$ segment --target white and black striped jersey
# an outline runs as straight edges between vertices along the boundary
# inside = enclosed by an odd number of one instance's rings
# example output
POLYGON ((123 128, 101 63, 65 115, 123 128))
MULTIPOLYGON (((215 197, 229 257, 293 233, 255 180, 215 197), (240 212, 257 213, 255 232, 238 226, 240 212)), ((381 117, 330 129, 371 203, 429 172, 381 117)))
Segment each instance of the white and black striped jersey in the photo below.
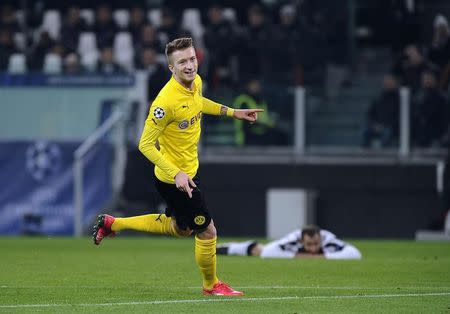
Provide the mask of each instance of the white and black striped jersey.
MULTIPOLYGON (((288 258, 292 258, 300 253, 305 252, 303 246, 300 242, 302 229, 298 229, 288 234, 282 238, 271 242, 265 245, 263 251, 262 249, 261 257, 288 258)), ((328 259, 357 259, 361 258, 360 252, 353 246, 337 238, 334 234, 329 231, 321 229, 320 233, 321 237, 321 250, 319 253, 323 254, 328 259)))

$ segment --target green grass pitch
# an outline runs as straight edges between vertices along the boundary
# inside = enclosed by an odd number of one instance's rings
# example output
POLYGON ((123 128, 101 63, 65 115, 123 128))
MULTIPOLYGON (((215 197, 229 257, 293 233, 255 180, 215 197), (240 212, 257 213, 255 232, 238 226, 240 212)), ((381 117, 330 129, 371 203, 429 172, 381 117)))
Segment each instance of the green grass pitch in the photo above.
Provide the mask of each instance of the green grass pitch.
POLYGON ((193 239, 174 239, 154 237, 119 237, 107 240, 98 247, 92 244, 91 239, 53 238, 0 238, 0 313, 243 313, 309 313, 314 312, 335 313, 339 312, 362 313, 450 313, 450 243, 401 241, 352 241, 363 253, 363 261, 293 260, 264 260, 256 258, 228 256, 218 256, 218 273, 220 278, 246 293, 244 297, 210 297, 202 296, 200 275, 194 260, 193 239))

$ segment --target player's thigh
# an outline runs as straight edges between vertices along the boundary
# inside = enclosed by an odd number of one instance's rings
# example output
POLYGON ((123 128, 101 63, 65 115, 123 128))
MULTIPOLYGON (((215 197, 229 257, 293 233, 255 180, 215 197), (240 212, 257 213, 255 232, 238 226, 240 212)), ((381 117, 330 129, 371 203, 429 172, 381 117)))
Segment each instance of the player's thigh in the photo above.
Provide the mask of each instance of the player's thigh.
POLYGON ((187 200, 189 209, 186 214, 186 217, 189 228, 190 228, 198 233, 207 229, 208 228, 214 228, 215 229, 214 224, 211 223, 212 219, 209 211, 207 208, 203 193, 200 188, 199 183, 197 183, 197 187, 193 189, 192 197, 187 200))
POLYGON ((206 229, 210 224, 211 220, 211 216, 207 208, 202 191, 200 189, 200 182, 197 178, 193 178, 197 186, 194 188, 192 194, 192 198, 189 197, 187 193, 178 190, 174 184, 169 184, 162 182, 157 179, 155 181, 156 188, 167 204, 166 215, 174 217, 179 228, 183 230, 191 229, 197 232, 200 232, 206 229))

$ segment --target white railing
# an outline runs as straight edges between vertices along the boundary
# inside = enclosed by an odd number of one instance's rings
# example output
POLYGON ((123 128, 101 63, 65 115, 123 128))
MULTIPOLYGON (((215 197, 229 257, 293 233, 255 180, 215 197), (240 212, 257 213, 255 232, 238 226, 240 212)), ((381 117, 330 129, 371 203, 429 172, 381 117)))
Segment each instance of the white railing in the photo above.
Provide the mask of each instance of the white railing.
MULTIPOLYGON (((118 132, 115 143, 115 166, 112 174, 120 174, 125 163, 126 153, 125 124, 126 112, 117 109, 105 122, 78 147, 74 153, 74 203, 75 207, 74 216, 74 235, 78 237, 83 234, 84 192, 84 177, 83 173, 84 163, 84 157, 95 145, 99 143, 106 134, 116 127, 118 132)), ((112 182, 114 190, 119 183, 112 182)), ((113 179, 119 176, 113 175, 113 179)))
MULTIPOLYGON (((296 87, 294 91, 294 110, 295 114, 294 119, 294 155, 301 156, 305 155, 306 145, 306 95, 304 87, 296 87)), ((410 89, 407 87, 401 87, 399 91, 400 97, 399 134, 399 142, 398 153, 399 157, 404 158, 410 157, 411 150, 410 139, 410 110, 411 104, 410 89)))
POLYGON ((410 93, 410 89, 407 87, 401 87, 399 92, 400 94, 400 107, 399 124, 400 128, 399 147, 399 156, 404 158, 409 156, 410 152, 410 93))
POLYGON ((305 141, 306 135, 305 131, 306 129, 306 114, 305 105, 306 107, 305 98, 305 89, 302 87, 296 87, 294 93, 295 97, 294 104, 295 104, 294 111, 294 128, 295 132, 294 137, 294 153, 298 155, 303 155, 305 152, 306 139, 305 141))

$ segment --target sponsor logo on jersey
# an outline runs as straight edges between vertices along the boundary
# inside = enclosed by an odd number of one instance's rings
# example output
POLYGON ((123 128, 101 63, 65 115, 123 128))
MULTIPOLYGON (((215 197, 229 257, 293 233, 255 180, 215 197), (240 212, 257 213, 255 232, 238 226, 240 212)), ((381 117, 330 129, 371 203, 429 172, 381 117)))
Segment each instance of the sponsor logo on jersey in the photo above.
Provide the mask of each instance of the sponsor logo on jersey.
POLYGON ((182 121, 178 124, 178 127, 181 129, 185 129, 189 126, 189 122, 188 120, 184 120, 182 121))
POLYGON ((207 219, 203 216, 199 215, 200 216, 196 216, 194 219, 195 224, 200 225, 204 224, 206 220, 207 219))
POLYGON ((156 107, 153 112, 155 118, 157 119, 161 119, 165 116, 165 112, 163 108, 159 107, 156 107))
POLYGON ((202 111, 199 111, 197 115, 193 116, 190 120, 190 124, 192 125, 201 119, 202 115, 202 111))

